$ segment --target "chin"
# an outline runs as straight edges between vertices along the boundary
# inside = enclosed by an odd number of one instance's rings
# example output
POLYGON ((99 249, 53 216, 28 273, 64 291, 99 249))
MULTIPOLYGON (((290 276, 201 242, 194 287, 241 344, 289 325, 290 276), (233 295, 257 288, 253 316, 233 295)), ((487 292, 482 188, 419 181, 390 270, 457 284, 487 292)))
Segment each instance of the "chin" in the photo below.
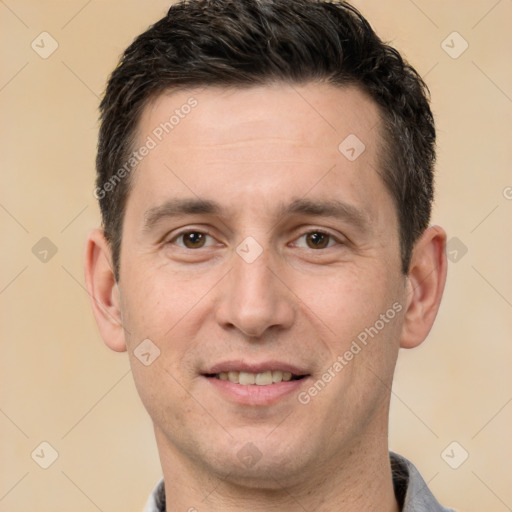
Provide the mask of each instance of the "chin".
POLYGON ((245 441, 232 442, 213 453, 211 449, 202 455, 203 464, 211 467, 207 470, 216 473, 227 483, 250 489, 280 490, 285 486, 299 485, 309 473, 308 469, 314 462, 304 449, 303 443, 291 444, 282 439, 276 439, 273 443, 268 440, 268 432, 259 436, 245 436, 245 441))

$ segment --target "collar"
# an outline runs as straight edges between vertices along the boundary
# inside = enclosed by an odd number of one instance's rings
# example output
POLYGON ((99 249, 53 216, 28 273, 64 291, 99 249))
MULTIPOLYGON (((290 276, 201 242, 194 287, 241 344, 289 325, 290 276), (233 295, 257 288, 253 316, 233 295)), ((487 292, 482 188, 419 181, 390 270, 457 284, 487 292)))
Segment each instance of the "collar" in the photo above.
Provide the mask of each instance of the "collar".
MULTIPOLYGON (((450 509, 442 507, 429 490, 427 485, 414 465, 409 461, 396 453, 390 452, 390 458, 395 494, 402 512, 456 512, 450 509)), ((153 490, 146 505, 144 512, 165 512, 166 500, 163 477, 156 485, 153 490)))

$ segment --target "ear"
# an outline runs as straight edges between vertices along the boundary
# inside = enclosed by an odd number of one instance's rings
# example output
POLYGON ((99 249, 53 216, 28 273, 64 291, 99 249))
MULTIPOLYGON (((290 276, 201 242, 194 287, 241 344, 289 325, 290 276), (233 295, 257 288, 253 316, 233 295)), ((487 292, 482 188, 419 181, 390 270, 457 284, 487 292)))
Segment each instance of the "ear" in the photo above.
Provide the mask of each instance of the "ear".
POLYGON ((97 229, 90 232, 87 239, 84 265, 86 285, 91 299, 93 312, 101 335, 106 345, 113 350, 119 352, 126 351, 125 339, 121 316, 119 287, 115 280, 111 254, 110 245, 106 239, 102 230, 97 229))
POLYGON ((446 234, 444 230, 436 225, 428 228, 415 245, 412 255, 409 273, 407 277, 407 290, 406 309, 400 343, 401 348, 414 348, 422 343, 430 331, 438 311, 442 296, 446 279, 447 267, 446 248, 446 234))

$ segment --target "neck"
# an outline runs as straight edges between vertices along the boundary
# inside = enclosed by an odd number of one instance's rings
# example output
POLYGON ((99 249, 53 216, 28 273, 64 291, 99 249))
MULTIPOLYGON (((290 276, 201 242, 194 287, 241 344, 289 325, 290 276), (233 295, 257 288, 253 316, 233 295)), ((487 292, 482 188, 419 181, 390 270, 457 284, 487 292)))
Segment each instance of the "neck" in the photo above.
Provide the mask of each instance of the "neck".
POLYGON ((191 461, 172 446, 161 432, 155 429, 155 433, 163 470, 167 503, 166 512, 196 511, 205 512, 227 512, 243 510, 249 512, 294 512, 313 509, 317 512, 376 510, 383 512, 400 512, 394 494, 387 442, 387 430, 379 435, 354 444, 344 453, 340 453, 319 467, 312 467, 301 472, 301 476, 265 485, 242 485, 228 475, 216 475, 205 471, 200 465, 191 461))

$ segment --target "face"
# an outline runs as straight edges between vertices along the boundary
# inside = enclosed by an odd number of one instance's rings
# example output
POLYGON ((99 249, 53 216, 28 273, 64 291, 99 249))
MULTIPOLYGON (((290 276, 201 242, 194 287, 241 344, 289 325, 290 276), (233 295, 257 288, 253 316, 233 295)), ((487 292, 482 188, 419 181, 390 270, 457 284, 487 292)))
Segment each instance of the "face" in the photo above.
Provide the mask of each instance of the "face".
POLYGON ((212 88, 177 92, 160 96, 147 106, 140 121, 136 147, 152 146, 135 171, 124 220, 118 289, 124 334, 138 391, 153 421, 160 453, 189 468, 247 483, 297 482, 305 475, 320 475, 335 468, 355 450, 386 437, 389 395, 405 307, 405 278, 401 273, 398 222, 393 202, 379 175, 380 120, 377 106, 357 89, 311 84, 302 86, 277 85, 239 90, 212 88), (138 345, 145 339, 151 340, 147 364, 159 350, 161 354, 147 366, 136 357, 138 345))

